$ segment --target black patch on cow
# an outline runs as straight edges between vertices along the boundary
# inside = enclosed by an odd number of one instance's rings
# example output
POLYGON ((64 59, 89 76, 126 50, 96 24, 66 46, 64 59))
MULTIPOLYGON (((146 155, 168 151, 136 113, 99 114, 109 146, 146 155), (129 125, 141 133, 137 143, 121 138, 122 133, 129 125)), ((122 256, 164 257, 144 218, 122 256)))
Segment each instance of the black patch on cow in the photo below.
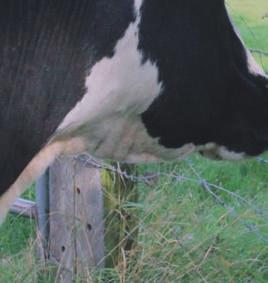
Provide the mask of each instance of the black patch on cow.
POLYGON ((81 98, 85 92, 85 79, 87 71, 99 60, 105 56, 112 56, 115 44, 123 35, 130 22, 135 20, 133 0, 25 0, 9 0, 1 2, 0 7, 0 141, 0 195, 4 192, 14 181, 28 163, 46 142, 65 116, 81 98))
POLYGON ((188 143, 200 145, 210 142, 225 146, 229 149, 238 152, 245 152, 250 155, 258 154, 268 148, 268 100, 267 79, 249 74, 245 50, 234 30, 225 8, 223 0, 207 0, 205 4, 198 0, 176 1, 145 0, 141 10, 142 14, 140 26, 140 39, 139 48, 143 52, 144 60, 149 59, 156 63, 159 70, 159 79, 163 84, 163 92, 143 114, 142 119, 150 135, 159 138, 161 144, 170 148, 176 148, 188 143))

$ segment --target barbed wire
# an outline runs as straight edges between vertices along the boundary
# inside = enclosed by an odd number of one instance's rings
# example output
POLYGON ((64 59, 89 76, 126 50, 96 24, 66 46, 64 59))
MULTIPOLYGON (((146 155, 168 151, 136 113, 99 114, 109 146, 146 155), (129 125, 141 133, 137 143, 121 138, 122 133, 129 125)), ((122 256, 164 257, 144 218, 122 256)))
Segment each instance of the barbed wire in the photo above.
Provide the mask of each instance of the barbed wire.
MULTIPOLYGON (((158 172, 156 173, 148 173, 141 175, 130 174, 123 170, 122 169, 120 163, 114 163, 114 165, 94 158, 87 154, 83 154, 75 157, 75 159, 82 163, 83 166, 92 168, 103 169, 107 170, 113 174, 117 174, 123 178, 137 183, 141 182, 146 184, 150 184, 152 180, 153 181, 161 177, 165 177, 170 178, 171 181, 179 183, 185 181, 192 182, 198 185, 205 190, 215 199, 217 203, 224 207, 227 211, 233 218, 237 218, 242 225, 250 232, 254 233, 262 242, 268 243, 268 236, 264 236, 260 229, 253 224, 245 220, 242 220, 234 207, 229 205, 221 198, 217 192, 223 192, 230 196, 234 198, 241 204, 245 205, 249 207, 259 216, 265 219, 265 213, 262 208, 258 207, 257 205, 250 201, 249 201, 238 194, 219 185, 210 182, 205 178, 201 176, 195 168, 192 161, 190 159, 186 159, 186 162, 190 169, 192 171, 196 178, 193 178, 188 176, 171 173, 158 172)), ((256 160, 264 164, 268 164, 268 160, 267 160, 259 156, 256 160)))
POLYGON ((268 51, 265 51, 257 49, 250 49, 249 48, 250 52, 263 56, 268 57, 268 51))

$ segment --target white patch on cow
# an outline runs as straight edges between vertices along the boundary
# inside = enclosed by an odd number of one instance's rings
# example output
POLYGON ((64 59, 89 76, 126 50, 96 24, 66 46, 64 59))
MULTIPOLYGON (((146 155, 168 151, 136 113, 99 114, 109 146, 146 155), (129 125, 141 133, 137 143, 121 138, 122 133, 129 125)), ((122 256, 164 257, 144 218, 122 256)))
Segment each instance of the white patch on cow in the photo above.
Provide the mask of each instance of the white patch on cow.
POLYGON ((142 0, 136 0, 135 4, 137 15, 135 22, 131 23, 127 29, 123 37, 117 43, 114 51, 114 55, 110 58, 106 57, 102 59, 94 65, 86 79, 86 87, 87 91, 82 99, 63 120, 56 133, 53 139, 60 139, 64 136, 82 136, 86 141, 87 151, 94 156, 100 158, 105 158, 132 162, 153 161, 159 159, 174 159, 179 158, 192 151, 194 148, 193 144, 186 145, 179 149, 168 149, 158 144, 158 139, 150 137, 145 128, 141 120, 140 114, 144 112, 161 93, 162 89, 162 84, 158 80, 158 70, 156 65, 149 60, 143 62, 142 54, 138 48, 139 38, 139 34, 138 30, 140 19, 139 10, 142 4, 142 0))
POLYGON ((245 50, 247 51, 248 67, 250 72, 255 75, 260 75, 264 77, 268 78, 268 77, 265 72, 263 68, 258 64, 253 56, 249 50, 245 50))
POLYGON ((59 130, 66 128, 73 124, 80 125, 91 122, 97 119, 116 113, 120 115, 123 113, 128 113, 139 114, 146 110, 152 102, 161 92, 161 83, 158 82, 158 71, 155 64, 148 60, 142 64, 142 55, 138 48, 138 32, 139 16, 136 21, 129 26, 125 33, 124 37, 118 41, 114 51, 114 56, 111 58, 105 57, 93 66, 88 77, 86 79, 86 87, 87 91, 83 98, 65 118, 59 128, 59 130))
POLYGON ((143 0, 135 0, 135 8, 139 16, 139 12, 143 2, 143 0))
POLYGON ((238 161, 243 159, 247 156, 246 155, 245 153, 239 153, 229 150, 224 146, 220 146, 216 144, 211 142, 204 145, 198 146, 197 145, 196 150, 202 152, 203 155, 211 159, 220 159, 234 161, 238 161))
POLYGON ((48 145, 37 154, 27 166, 20 175, 15 182, 0 198, 0 225, 3 221, 8 211, 17 198, 24 192, 24 190, 40 176, 42 175, 49 165, 53 162, 55 158, 61 154, 72 154, 74 149, 80 149, 81 152, 84 148, 83 140, 79 139, 72 139, 68 141, 55 142, 48 145))
POLYGON ((219 152, 219 156, 223 159, 225 160, 236 161, 242 160, 246 158, 246 154, 242 152, 240 153, 239 153, 229 150, 224 146, 220 146, 218 152, 219 152))

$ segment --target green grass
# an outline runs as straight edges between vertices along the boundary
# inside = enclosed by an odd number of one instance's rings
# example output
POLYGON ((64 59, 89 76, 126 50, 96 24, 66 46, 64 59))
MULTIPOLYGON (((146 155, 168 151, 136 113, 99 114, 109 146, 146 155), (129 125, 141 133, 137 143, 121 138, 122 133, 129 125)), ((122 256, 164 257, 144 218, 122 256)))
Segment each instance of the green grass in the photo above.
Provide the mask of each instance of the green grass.
MULTIPOLYGON (((228 5, 231 15, 243 38, 247 46, 250 48, 256 49, 268 52, 268 1, 264 0, 227 0, 228 5)), ((265 69, 268 73, 268 57, 260 56, 255 56, 257 60, 265 69)))
MULTIPOLYGON (((268 195, 268 188, 267 167, 257 161, 246 161, 235 164, 227 162, 216 162, 208 161, 198 156, 192 156, 189 160, 181 164, 172 166, 168 169, 162 165, 157 170, 168 173, 170 169, 179 175, 187 176, 190 180, 175 182, 171 179, 163 179, 154 190, 148 192, 148 188, 143 188, 144 205, 145 209, 144 216, 146 223, 141 231, 143 237, 141 245, 145 251, 150 251, 141 262, 144 267, 142 278, 146 278, 144 282, 175 282, 179 279, 183 282, 268 282, 268 211, 267 207, 268 195), (225 205, 219 204, 218 200, 197 181, 200 177, 217 186, 225 188, 243 198, 242 200, 228 193, 211 188, 225 205), (156 277, 156 281, 149 281, 153 273, 156 277)), ((134 280, 128 282, 139 282, 134 280)))
MULTIPOLYGON (((209 161, 197 155, 192 155, 187 160, 177 164, 159 164, 139 167, 140 175, 149 172, 158 172, 162 175, 155 183, 139 185, 140 201, 138 214, 140 219, 138 244, 129 259, 127 268, 104 269, 95 275, 95 282, 108 282, 108 277, 114 279, 109 282, 169 282, 196 283, 201 282, 230 283, 249 282, 260 283, 268 281, 268 165, 255 159, 238 162, 209 161), (205 186, 201 179, 212 185, 205 186)), ((45 283, 53 282, 52 268, 35 259, 35 222, 16 216, 10 215, 0 230, 0 282, 37 282, 37 278, 46 271, 47 276, 41 281, 45 283)), ((249 48, 268 51, 268 17, 262 18, 268 11, 268 0, 229 0, 228 5, 235 23, 249 48)), ((255 56, 267 71, 268 69, 268 57, 255 56)), ((33 198, 32 189, 27 197, 33 198)))

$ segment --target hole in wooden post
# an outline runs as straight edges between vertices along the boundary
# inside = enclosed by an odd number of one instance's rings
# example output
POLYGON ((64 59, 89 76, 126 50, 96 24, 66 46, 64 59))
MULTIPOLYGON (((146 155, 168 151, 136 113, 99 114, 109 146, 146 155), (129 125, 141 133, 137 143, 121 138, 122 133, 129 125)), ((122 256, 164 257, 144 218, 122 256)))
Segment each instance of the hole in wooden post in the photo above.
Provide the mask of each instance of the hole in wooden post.
POLYGON ((66 250, 65 246, 62 246, 61 249, 62 252, 65 252, 65 248, 66 250))
POLYGON ((87 228, 90 232, 92 229, 92 225, 91 224, 87 224, 87 228))
POLYGON ((76 190, 79 195, 81 192, 80 188, 77 187, 76 190))
POLYGON ((126 214, 125 218, 126 220, 130 220, 131 219, 131 215, 130 214, 126 214))

